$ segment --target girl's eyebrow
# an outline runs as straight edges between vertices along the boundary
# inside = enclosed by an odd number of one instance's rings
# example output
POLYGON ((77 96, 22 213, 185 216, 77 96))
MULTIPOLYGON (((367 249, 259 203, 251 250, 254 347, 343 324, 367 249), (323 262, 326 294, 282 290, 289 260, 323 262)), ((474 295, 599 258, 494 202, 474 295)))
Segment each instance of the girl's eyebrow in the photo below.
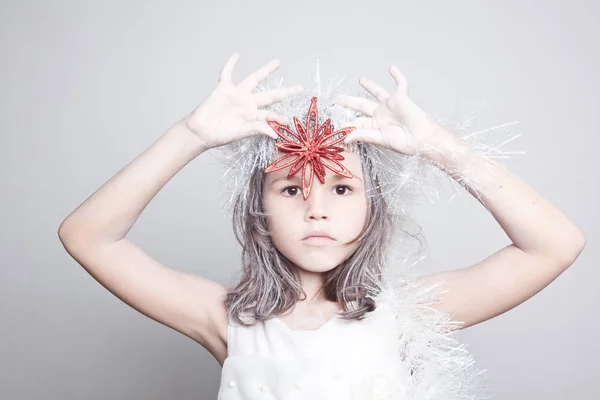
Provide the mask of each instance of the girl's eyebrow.
POLYGON ((296 174, 290 178, 289 179, 287 175, 281 175, 271 180, 270 184, 273 184, 279 181, 300 181, 300 178, 298 174, 296 174))
MULTIPOLYGON (((299 182, 301 181, 299 171, 299 173, 294 175, 290 178, 289 179, 287 175, 281 175, 271 180, 270 184, 273 184, 279 181, 294 181, 299 182)), ((357 175, 353 175, 353 178, 347 178, 341 175, 335 174, 334 173, 333 178, 335 181, 348 180, 356 179, 362 183, 364 183, 362 178, 357 175)), ((313 178, 318 180, 316 176, 313 178)))
POLYGON ((361 182, 363 182, 362 178, 355 174, 354 173, 352 178, 347 178, 341 175, 335 174, 333 178, 336 180, 349 180, 356 179, 360 181, 361 182))

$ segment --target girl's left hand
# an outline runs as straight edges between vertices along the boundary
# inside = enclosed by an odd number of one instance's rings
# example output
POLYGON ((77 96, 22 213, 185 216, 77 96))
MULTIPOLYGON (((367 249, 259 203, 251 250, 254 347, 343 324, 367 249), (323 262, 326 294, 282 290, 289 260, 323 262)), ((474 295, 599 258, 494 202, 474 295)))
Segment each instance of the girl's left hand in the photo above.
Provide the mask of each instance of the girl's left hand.
POLYGON ((406 78, 398 68, 391 66, 389 70, 397 85, 396 91, 391 95, 383 88, 367 78, 363 76, 359 82, 363 88, 375 96, 379 103, 363 98, 344 95, 337 96, 336 103, 363 113, 367 117, 361 117, 347 123, 343 127, 354 125, 357 129, 347 136, 344 142, 365 141, 383 146, 406 155, 414 155, 419 152, 426 150, 426 144, 434 141, 436 135, 441 131, 441 127, 409 98, 406 78))

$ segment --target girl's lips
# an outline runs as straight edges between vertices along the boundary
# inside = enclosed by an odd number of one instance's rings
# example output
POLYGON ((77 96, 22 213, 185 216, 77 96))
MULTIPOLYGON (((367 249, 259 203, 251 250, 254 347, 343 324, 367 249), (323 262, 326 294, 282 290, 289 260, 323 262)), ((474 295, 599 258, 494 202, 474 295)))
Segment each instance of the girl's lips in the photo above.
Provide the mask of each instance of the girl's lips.
POLYGON ((303 238, 303 242, 313 245, 325 245, 334 241, 332 238, 325 236, 310 236, 304 239, 303 238))
POLYGON ((310 232, 307 236, 305 236, 303 240, 304 240, 315 237, 322 237, 334 240, 333 239, 327 232, 323 231, 312 231, 314 232, 310 232))

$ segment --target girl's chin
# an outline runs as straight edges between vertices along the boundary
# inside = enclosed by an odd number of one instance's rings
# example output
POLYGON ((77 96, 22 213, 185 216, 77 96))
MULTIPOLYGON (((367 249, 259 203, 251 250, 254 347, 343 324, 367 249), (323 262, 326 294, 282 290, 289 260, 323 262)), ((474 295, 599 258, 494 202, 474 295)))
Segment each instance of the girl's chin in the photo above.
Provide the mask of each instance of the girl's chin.
POLYGON ((298 268, 305 272, 312 273, 323 273, 328 272, 336 268, 338 266, 336 265, 324 264, 319 264, 315 266, 315 264, 311 264, 310 266, 297 266, 297 269, 298 268))

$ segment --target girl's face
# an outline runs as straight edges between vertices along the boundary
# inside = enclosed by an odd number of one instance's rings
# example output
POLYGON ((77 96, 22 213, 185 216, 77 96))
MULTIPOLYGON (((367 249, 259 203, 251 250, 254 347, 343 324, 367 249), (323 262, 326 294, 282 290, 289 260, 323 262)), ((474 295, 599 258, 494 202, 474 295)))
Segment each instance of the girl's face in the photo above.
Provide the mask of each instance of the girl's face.
POLYGON ((305 201, 302 196, 301 179, 301 170, 288 180, 287 176, 291 167, 266 174, 263 193, 263 206, 267 215, 267 224, 274 244, 281 253, 298 267, 311 272, 325 272, 334 268, 351 255, 360 243, 346 244, 358 236, 365 225, 368 203, 365 190, 361 164, 359 156, 353 153, 343 152, 344 160, 340 162, 352 172, 353 178, 346 178, 327 169, 324 184, 314 177, 309 197, 305 201))

